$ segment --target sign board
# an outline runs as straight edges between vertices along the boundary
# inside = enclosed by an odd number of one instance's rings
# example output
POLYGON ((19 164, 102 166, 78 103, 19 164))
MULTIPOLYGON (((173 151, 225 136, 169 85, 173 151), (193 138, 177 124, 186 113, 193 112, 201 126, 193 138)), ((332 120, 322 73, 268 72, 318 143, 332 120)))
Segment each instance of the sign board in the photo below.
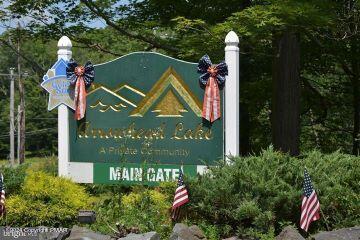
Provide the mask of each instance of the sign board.
POLYGON ((70 174, 77 181, 100 183, 154 184, 165 181, 172 181, 176 179, 179 173, 179 169, 183 169, 185 175, 194 175, 203 171, 206 165, 214 165, 216 160, 223 158, 223 121, 219 120, 210 125, 201 118, 204 90, 199 87, 197 68, 197 64, 186 62, 155 53, 146 53, 140 52, 131 54, 103 64, 95 65, 95 81, 87 91, 87 106, 85 118, 79 121, 74 120, 73 112, 69 110, 69 168, 70 174), (87 174, 86 168, 93 172, 87 174))

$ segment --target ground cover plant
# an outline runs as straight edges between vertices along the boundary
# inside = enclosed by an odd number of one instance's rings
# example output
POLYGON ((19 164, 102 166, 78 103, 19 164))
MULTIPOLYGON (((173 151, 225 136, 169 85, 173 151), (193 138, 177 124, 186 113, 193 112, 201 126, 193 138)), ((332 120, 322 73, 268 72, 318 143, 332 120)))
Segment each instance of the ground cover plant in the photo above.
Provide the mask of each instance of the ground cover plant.
POLYGON ((86 193, 84 188, 68 179, 60 177, 55 177, 43 172, 38 172, 28 172, 21 187, 6 199, 6 206, 7 212, 6 217, 1 219, 1 225, 24 227, 38 226, 71 227, 72 225, 77 223, 76 218, 77 214, 80 209, 89 209, 93 200, 89 193, 86 193))
MULTIPOLYGON (((272 239, 287 225, 298 227, 302 189, 303 173, 305 166, 310 174, 321 204, 321 219, 312 224, 310 230, 311 234, 324 230, 331 230, 359 225, 360 214, 360 183, 360 158, 338 152, 323 154, 315 150, 296 158, 280 153, 269 148, 257 156, 241 157, 232 158, 230 163, 219 162, 219 166, 211 168, 207 174, 190 179, 184 178, 190 193, 190 203, 184 207, 182 222, 197 225, 203 230, 209 240, 213 240, 234 235, 245 236, 251 239, 272 239)), ((94 209, 97 213, 97 222, 86 227, 107 234, 112 234, 117 222, 128 228, 135 227, 142 232, 151 231, 158 231, 164 239, 168 238, 174 224, 170 218, 170 210, 176 183, 164 183, 157 187, 83 184, 76 184, 66 179, 53 176, 54 172, 48 166, 53 164, 44 163, 50 159, 43 159, 43 163, 39 159, 33 163, 15 168, 1 168, 8 182, 8 192, 7 205, 8 209, 7 222, 2 221, 1 225, 24 226, 46 225, 51 226, 70 226, 77 223, 76 215, 79 208, 94 209)))
POLYGON ((322 154, 316 151, 307 153, 297 159, 274 151, 270 148, 257 156, 231 158, 231 165, 225 164, 211 169, 209 173, 191 181, 189 186, 191 200, 189 205, 188 214, 189 219, 203 220, 206 224, 216 226, 220 234, 230 235, 235 233, 241 236, 249 236, 256 237, 274 231, 278 234, 284 225, 290 224, 297 226, 299 221, 304 167, 308 169, 320 201, 322 219, 311 224, 310 233, 314 233, 321 230, 328 230, 359 225, 360 221, 360 211, 359 200, 360 158, 336 152, 329 154, 322 154))

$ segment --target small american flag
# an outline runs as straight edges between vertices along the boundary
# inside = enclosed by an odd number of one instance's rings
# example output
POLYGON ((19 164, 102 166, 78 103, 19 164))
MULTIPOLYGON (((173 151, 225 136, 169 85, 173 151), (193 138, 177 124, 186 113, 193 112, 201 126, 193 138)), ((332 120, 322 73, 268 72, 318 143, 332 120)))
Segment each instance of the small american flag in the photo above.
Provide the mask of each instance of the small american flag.
POLYGON ((304 185, 303 187, 304 193, 302 201, 301 212, 300 227, 307 232, 309 227, 310 223, 319 219, 320 219, 320 206, 317 195, 312 185, 310 177, 306 169, 305 168, 304 177, 304 185))
POLYGON ((180 207, 188 202, 189 202, 188 193, 188 192, 184 183, 183 178, 183 172, 180 170, 177 187, 177 190, 176 188, 174 199, 172 207, 172 219, 176 220, 179 217, 180 207))
POLYGON ((0 176, 0 216, 4 216, 5 214, 5 192, 4 179, 2 173, 0 176))

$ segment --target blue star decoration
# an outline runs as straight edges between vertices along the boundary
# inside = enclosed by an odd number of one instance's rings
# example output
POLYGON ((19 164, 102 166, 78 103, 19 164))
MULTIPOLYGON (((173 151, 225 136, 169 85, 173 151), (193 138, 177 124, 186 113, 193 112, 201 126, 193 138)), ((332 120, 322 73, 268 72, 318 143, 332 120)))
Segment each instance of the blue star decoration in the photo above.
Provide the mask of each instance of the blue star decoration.
POLYGON ((66 74, 67 61, 60 59, 50 68, 44 76, 41 85, 49 94, 48 109, 49 111, 57 107, 61 104, 63 104, 74 110, 75 110, 74 93, 74 89, 70 85, 70 81, 67 79, 66 74))

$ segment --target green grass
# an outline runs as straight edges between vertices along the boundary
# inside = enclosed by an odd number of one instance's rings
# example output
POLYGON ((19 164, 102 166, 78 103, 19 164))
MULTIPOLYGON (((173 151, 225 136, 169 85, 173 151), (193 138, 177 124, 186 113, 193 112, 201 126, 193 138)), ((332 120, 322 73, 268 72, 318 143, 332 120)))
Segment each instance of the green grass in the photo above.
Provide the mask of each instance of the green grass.
MULTIPOLYGON (((57 175, 57 156, 51 156, 49 157, 35 157, 27 158, 26 157, 24 165, 25 163, 28 167, 28 170, 33 171, 43 171, 52 175, 57 175)), ((0 159, 0 166, 9 165, 10 165, 9 160, 5 159, 0 159)))

